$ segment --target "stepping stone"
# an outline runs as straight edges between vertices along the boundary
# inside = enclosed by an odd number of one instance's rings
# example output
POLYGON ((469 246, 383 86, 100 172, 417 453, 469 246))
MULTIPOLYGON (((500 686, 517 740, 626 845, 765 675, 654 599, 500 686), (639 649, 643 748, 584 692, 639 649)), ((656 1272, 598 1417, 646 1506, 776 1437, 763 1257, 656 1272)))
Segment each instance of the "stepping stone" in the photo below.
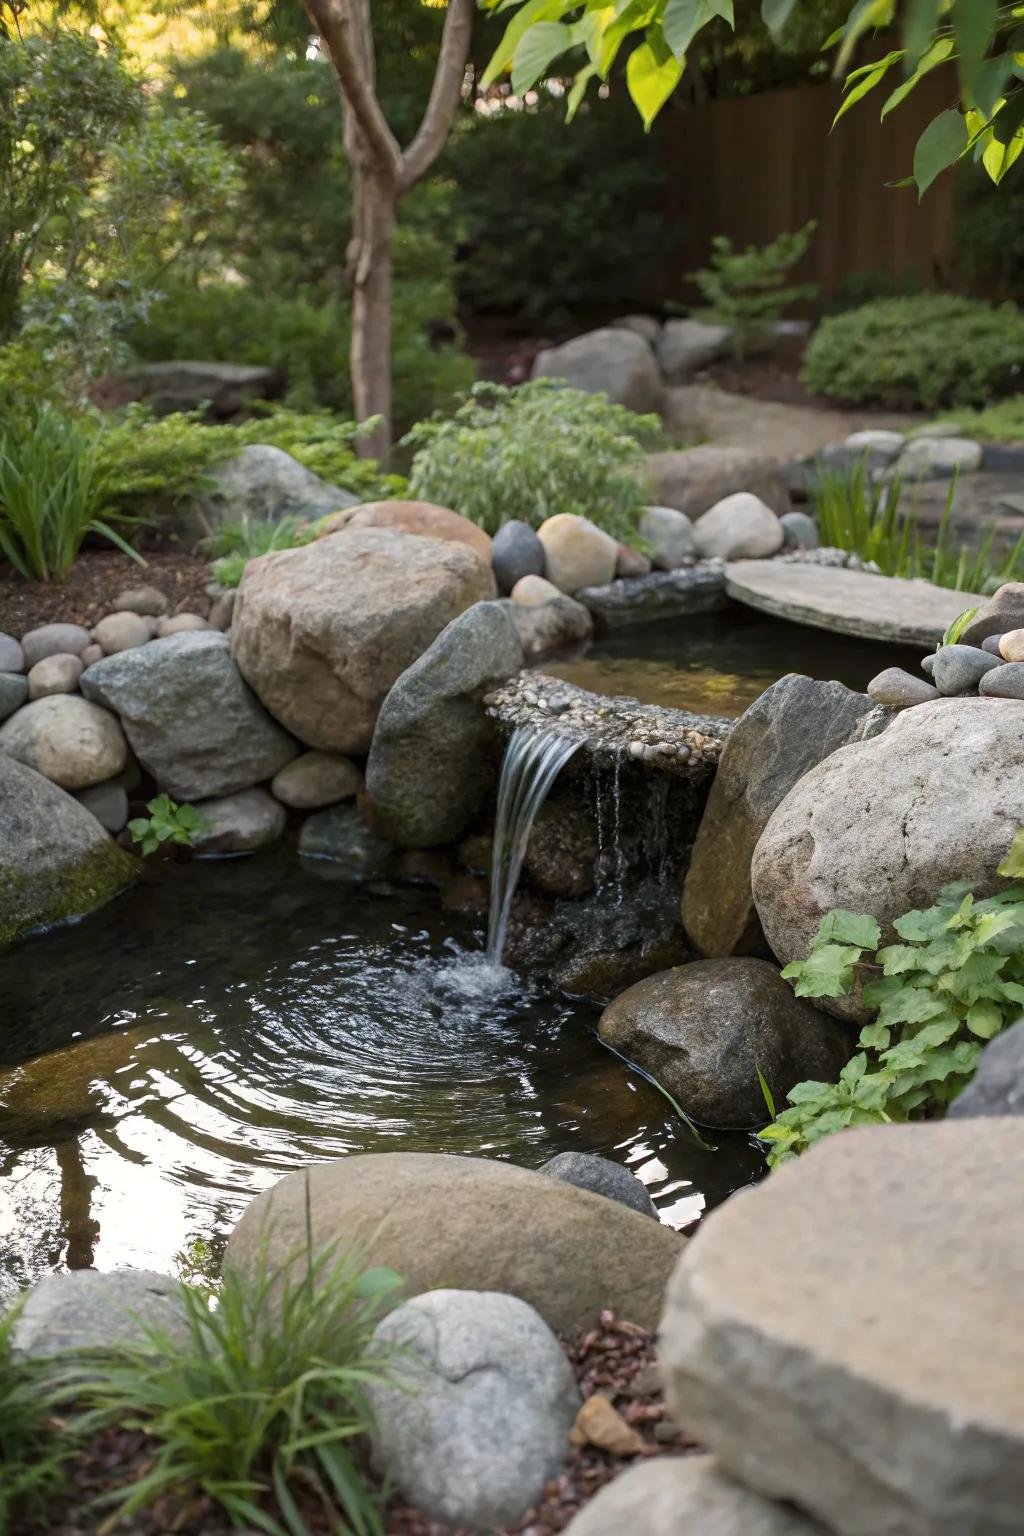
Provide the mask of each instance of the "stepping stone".
POLYGON ((726 567, 726 591, 731 597, 755 609, 797 623, 856 637, 933 648, 941 639, 949 623, 968 608, 982 606, 984 597, 938 587, 926 582, 885 577, 847 569, 777 561, 749 560, 729 563, 726 567))

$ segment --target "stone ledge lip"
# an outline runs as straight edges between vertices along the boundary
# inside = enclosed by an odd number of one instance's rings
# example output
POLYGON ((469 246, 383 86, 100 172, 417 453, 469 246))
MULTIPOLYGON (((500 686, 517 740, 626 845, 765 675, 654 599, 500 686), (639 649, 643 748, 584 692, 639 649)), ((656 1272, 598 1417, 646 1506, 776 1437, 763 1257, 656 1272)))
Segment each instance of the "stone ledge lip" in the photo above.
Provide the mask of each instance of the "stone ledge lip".
POLYGON ((729 563, 724 570, 727 595, 757 610, 790 621, 855 637, 932 648, 940 641, 949 623, 965 610, 980 605, 986 600, 979 595, 937 587, 928 582, 875 575, 846 569, 780 561, 749 560, 729 563))
POLYGON ((722 609, 729 606, 725 588, 725 567, 722 561, 710 561, 669 571, 656 571, 644 576, 620 579, 604 586, 584 588, 575 597, 590 610, 598 629, 605 630, 637 624, 691 616, 722 609))

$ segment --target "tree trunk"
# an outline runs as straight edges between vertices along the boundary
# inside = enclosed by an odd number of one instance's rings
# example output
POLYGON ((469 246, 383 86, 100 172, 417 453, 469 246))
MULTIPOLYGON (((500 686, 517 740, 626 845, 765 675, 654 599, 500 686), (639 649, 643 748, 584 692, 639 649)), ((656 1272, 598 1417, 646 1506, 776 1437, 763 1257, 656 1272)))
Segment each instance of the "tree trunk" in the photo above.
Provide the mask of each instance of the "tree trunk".
POLYGON ((356 162, 356 227, 349 253, 349 268, 352 291, 352 331, 350 364, 356 421, 378 418, 371 432, 357 440, 359 456, 378 459, 386 464, 390 452, 392 427, 391 350, 391 310, 392 264, 396 198, 393 184, 356 162))

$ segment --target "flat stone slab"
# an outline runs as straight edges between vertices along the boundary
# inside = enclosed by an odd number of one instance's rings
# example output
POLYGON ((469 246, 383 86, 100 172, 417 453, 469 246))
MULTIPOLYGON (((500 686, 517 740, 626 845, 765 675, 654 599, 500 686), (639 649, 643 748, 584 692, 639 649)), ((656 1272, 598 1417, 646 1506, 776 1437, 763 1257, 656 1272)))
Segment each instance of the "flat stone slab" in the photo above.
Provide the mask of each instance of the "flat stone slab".
POLYGON ((855 637, 930 648, 937 645, 950 622, 967 609, 981 605, 986 599, 977 595, 934 586, 928 582, 886 577, 846 569, 770 560, 746 560, 726 565, 726 591, 731 597, 762 612, 797 623, 855 637))
POLYGON ((657 571, 645 576, 617 580, 607 585, 582 589, 575 596, 591 611, 597 628, 601 630, 615 629, 637 624, 689 616, 722 609, 729 605, 725 589, 725 568, 721 562, 709 562, 665 572, 657 571))

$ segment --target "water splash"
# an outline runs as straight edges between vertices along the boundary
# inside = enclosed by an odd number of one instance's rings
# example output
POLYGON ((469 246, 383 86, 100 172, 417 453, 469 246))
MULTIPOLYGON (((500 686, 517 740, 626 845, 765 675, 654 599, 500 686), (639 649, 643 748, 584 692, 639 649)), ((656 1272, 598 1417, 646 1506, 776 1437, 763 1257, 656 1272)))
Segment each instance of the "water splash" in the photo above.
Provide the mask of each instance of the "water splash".
POLYGON ((492 860, 489 924, 486 957, 491 966, 501 966, 507 937, 511 909, 530 835, 536 816, 558 774, 583 743, 551 730, 520 727, 514 732, 507 746, 500 778, 492 860))

